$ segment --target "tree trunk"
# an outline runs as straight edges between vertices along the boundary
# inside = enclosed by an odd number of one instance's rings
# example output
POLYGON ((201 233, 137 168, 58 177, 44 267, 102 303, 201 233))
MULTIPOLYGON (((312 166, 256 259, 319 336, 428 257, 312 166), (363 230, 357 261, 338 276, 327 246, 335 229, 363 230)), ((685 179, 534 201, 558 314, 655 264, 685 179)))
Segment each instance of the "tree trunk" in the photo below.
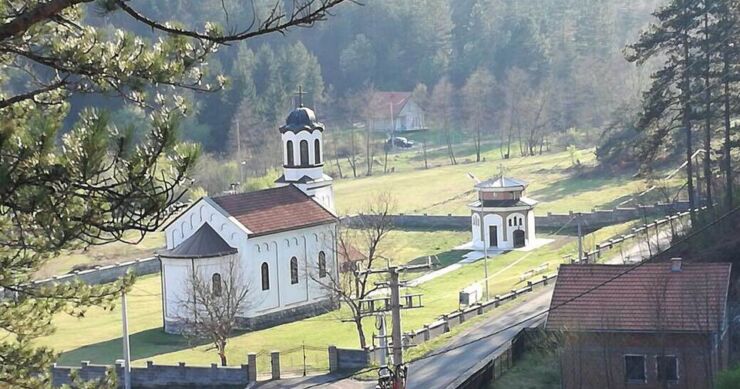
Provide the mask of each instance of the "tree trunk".
POLYGON ((480 124, 476 124, 476 138, 475 142, 476 150, 476 162, 480 162, 481 160, 481 128, 480 124))
MULTIPOLYGON (((693 167, 692 156, 693 152, 692 145, 692 135, 690 119, 691 112, 690 91, 690 76, 688 68, 690 65, 690 52, 688 31, 684 30, 682 33, 683 59, 684 68, 683 69, 681 88, 682 106, 682 125, 684 129, 686 138, 687 178, 687 187, 690 212, 692 227, 697 227, 696 221, 695 204, 696 206, 693 178, 693 167)), ((684 13, 686 11, 684 6, 684 13)))
POLYGON ((367 168, 366 175, 368 176, 372 175, 373 156, 371 154, 371 140, 370 127, 368 124, 366 134, 366 156, 367 168))
POLYGON ((727 210, 732 209, 733 203, 733 179, 731 161, 731 119, 730 92, 729 67, 729 55, 727 51, 730 48, 725 45, 723 52, 723 73, 724 94, 723 98, 724 102, 724 110, 723 114, 724 118, 724 165, 726 185, 725 201, 727 210))
POLYGON ((456 160, 454 154, 454 150, 453 150, 451 137, 449 133, 448 125, 449 124, 445 123, 445 129, 444 129, 447 146, 448 154, 450 161, 451 165, 456 165, 456 160))
POLYGON ((359 318, 355 318, 355 323, 358 334, 361 349, 366 349, 367 345, 366 344, 366 340, 363 328, 361 317, 359 318))
POLYGON ((427 141, 428 135, 424 137, 424 141, 422 145, 424 161, 424 168, 427 169, 428 169, 427 147, 427 141))
POLYGON ((704 161, 704 176, 706 187, 706 204, 709 208, 713 206, 711 185, 712 187, 711 166, 711 127, 712 123, 711 104, 711 90, 710 86, 711 78, 711 59, 710 50, 708 42, 709 38, 709 34, 708 30, 709 26, 708 15, 709 11, 705 9, 704 17, 705 39, 704 47, 706 64, 704 75, 705 79, 705 118, 704 161))

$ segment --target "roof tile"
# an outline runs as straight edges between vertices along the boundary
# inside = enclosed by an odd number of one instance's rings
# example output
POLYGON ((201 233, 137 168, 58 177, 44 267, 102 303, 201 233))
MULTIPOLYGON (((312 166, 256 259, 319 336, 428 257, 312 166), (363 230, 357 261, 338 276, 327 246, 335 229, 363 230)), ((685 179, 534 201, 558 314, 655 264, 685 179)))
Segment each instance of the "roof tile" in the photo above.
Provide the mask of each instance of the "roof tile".
POLYGON ((252 192, 221 196, 212 198, 222 209, 251 231, 250 236, 256 236, 335 222, 336 218, 333 214, 293 185, 284 186, 252 192))
POLYGON ((689 263, 683 262, 681 271, 671 271, 671 263, 652 263, 638 266, 628 265, 561 265, 551 303, 551 308, 546 325, 548 329, 567 329, 575 331, 686 331, 697 332, 716 331, 725 318, 731 263, 689 263))

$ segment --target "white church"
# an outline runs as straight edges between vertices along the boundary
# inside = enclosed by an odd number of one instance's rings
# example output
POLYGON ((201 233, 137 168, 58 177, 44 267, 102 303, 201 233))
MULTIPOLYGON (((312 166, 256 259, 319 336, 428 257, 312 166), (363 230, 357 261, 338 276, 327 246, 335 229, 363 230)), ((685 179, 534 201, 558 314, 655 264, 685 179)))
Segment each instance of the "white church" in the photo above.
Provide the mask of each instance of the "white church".
POLYGON ((236 262, 249 289, 248 296, 249 302, 239 317, 239 328, 255 330, 323 313, 337 308, 335 297, 328 289, 321 286, 320 279, 337 279, 339 267, 335 240, 338 222, 334 207, 332 178, 323 173, 322 136, 325 126, 316 120, 314 111, 302 106, 289 114, 285 125, 280 128, 283 145, 284 174, 276 182, 278 187, 259 191, 201 198, 165 227, 166 249, 158 253, 161 263, 162 295, 164 328, 169 334, 182 332, 183 303, 191 292, 188 279, 197 273, 200 278, 219 285, 232 263, 236 262))
POLYGON ((538 202, 525 196, 525 190, 528 184, 520 180, 500 175, 500 176, 481 182, 476 183, 477 200, 467 206, 471 211, 471 218, 472 240, 468 246, 474 250, 488 250, 495 251, 531 247, 536 244, 534 207, 538 202))

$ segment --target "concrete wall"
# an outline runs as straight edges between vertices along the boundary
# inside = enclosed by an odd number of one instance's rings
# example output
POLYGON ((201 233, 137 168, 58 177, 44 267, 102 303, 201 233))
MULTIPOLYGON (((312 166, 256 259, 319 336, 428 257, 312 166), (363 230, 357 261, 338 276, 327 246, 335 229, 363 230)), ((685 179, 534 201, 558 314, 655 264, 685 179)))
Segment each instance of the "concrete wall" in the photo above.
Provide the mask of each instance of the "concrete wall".
MULTIPOLYGON (((652 217, 660 216, 688 210, 688 202, 679 202, 667 204, 659 203, 652 205, 635 208, 617 208, 609 210, 594 209, 590 212, 583 212, 579 214, 583 225, 590 229, 602 227, 641 218, 645 216, 652 217)), ((415 229, 442 229, 465 230, 470 229, 471 225, 470 215, 461 216, 455 215, 410 215, 400 214, 392 216, 395 227, 415 229)), ((545 216, 535 216, 535 223, 537 228, 559 228, 572 220, 576 213, 571 212, 567 214, 555 214, 549 212, 545 216)), ((361 226, 361 217, 369 217, 366 215, 347 215, 343 220, 351 226, 361 226)))
MULTIPOLYGON (((63 283, 79 280, 88 284, 101 284, 113 282, 125 275, 128 271, 132 271, 137 276, 158 273, 160 272, 160 262, 156 257, 152 257, 103 266, 97 266, 92 269, 78 271, 45 279, 33 281, 30 285, 40 287, 54 284, 63 283)), ((11 293, 0 288, 0 299, 13 297, 11 293)))
POLYGON ((330 372, 335 372, 343 370, 354 370, 363 368, 369 366, 371 362, 371 352, 359 349, 344 349, 333 346, 329 346, 329 358, 330 372))
MULTIPOLYGON (((149 360, 146 367, 131 367, 131 382, 133 387, 140 388, 165 388, 175 386, 188 386, 201 388, 206 387, 213 388, 227 386, 246 386, 249 382, 248 365, 242 365, 238 367, 221 367, 213 364, 209 367, 186 366, 184 362, 176 366, 166 365, 156 365, 149 360)), ((115 366, 99 365, 92 365, 83 361, 80 367, 52 366, 52 381, 54 388, 62 385, 71 383, 70 376, 71 371, 77 371, 81 380, 97 380, 102 379, 108 369, 115 369, 118 379, 118 386, 123 387, 123 368, 120 360, 115 366)))

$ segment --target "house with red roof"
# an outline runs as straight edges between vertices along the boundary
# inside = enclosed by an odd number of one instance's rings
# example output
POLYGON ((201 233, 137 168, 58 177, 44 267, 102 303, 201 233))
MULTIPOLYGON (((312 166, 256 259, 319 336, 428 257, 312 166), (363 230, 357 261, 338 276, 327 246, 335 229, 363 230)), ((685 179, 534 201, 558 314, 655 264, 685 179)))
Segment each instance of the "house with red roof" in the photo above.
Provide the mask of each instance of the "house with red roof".
POLYGON ((290 113, 280 131, 283 144, 284 173, 276 182, 277 187, 248 193, 236 193, 199 199, 164 228, 166 249, 158 253, 161 263, 163 317, 165 332, 180 333, 190 311, 188 307, 194 277, 213 288, 214 292, 222 290, 221 285, 234 270, 240 273, 238 279, 247 290, 247 303, 237 316, 237 328, 255 330, 327 312, 336 308, 336 300, 330 289, 321 286, 336 278, 345 261, 337 249, 336 238, 338 219, 334 211, 332 179, 323 173, 322 137, 324 129, 312 110, 302 106, 290 113))
POLYGON ((424 110, 414 99, 412 93, 408 92, 374 92, 369 103, 374 113, 370 124, 371 130, 377 131, 394 132, 400 132, 425 129, 424 114, 424 110))
POLYGON ((695 389, 710 388, 718 371, 727 367, 729 355, 729 332, 727 303, 731 268, 730 263, 694 263, 675 258, 669 262, 647 263, 636 265, 561 265, 552 298, 546 325, 547 330, 562 333, 561 378, 562 388, 676 388, 695 389))

